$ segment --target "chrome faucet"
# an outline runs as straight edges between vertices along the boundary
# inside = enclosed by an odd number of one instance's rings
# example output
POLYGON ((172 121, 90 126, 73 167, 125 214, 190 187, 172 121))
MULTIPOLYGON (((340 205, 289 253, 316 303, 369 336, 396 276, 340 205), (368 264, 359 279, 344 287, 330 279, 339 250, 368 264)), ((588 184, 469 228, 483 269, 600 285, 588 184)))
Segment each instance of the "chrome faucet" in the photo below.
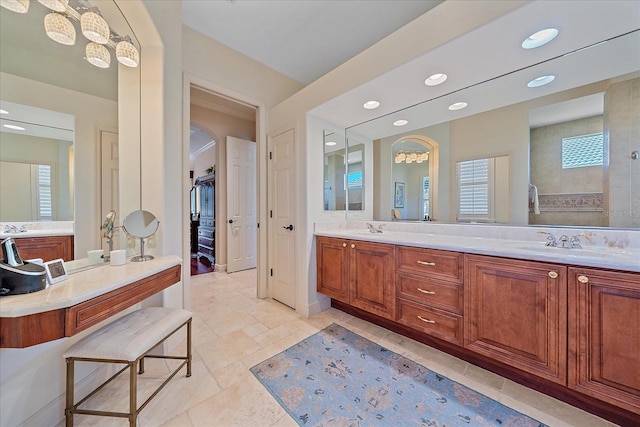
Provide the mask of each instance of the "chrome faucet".
POLYGON ((367 227, 370 233, 383 233, 383 232, 382 228, 384 224, 379 224, 377 230, 372 224, 368 223, 367 222, 367 227))
POLYGON ((555 237, 550 233, 549 232, 539 231, 538 234, 543 234, 547 235, 547 240, 545 244, 545 246, 552 247, 556 247, 557 245, 557 241, 555 237))
POLYGON ((562 235, 558 240, 552 234, 548 232, 541 231, 537 234, 547 234, 547 240, 544 246, 565 248, 569 249, 573 248, 580 249, 582 248, 580 240, 578 235, 574 235, 574 236, 570 238, 566 235, 562 235))
POLYGON ((580 237, 576 235, 572 237, 569 239, 570 248, 572 248, 582 249, 581 243, 579 238, 580 237))
MULTIPOLYGON (((4 229, 3 232, 6 233, 17 233, 23 231, 19 229, 14 225, 10 225, 6 224, 4 229)), ((27 229, 23 230, 26 231, 26 230, 27 229)))

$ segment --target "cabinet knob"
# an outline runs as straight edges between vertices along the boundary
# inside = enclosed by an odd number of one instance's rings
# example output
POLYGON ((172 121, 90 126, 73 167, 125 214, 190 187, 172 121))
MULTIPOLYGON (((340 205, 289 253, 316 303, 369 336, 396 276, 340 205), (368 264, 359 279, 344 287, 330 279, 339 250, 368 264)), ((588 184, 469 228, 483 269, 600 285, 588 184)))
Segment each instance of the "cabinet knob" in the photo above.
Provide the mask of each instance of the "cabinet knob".
POLYGON ((583 275, 579 275, 578 277, 578 281, 581 283, 585 284, 589 282, 589 278, 587 276, 583 275))
POLYGON ((436 322, 436 321, 424 318, 424 317, 417 315, 418 319, 426 323, 435 324, 436 322))
POLYGON ((425 294, 431 295, 435 295, 436 293, 437 292, 425 290, 421 288, 417 288, 418 291, 425 294))
POLYGON ((352 243, 351 246, 352 250, 353 249, 356 247, 355 244, 352 243))
POLYGON ((553 279, 557 278, 558 277, 558 273, 555 271, 549 271, 548 274, 549 277, 553 279))
POLYGON ((418 260, 417 263, 423 265, 431 266, 435 266, 436 264, 433 262, 422 261, 418 260))
POLYGON ((343 243, 342 246, 344 249, 347 245, 347 243, 343 243))

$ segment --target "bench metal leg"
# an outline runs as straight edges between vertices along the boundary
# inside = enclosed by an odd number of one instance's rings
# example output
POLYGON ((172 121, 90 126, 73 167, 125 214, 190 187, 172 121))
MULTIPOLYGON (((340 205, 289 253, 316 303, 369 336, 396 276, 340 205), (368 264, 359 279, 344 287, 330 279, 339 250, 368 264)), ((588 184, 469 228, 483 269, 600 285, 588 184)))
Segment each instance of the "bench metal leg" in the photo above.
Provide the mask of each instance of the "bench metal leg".
POLYGON ((136 362, 129 362, 130 378, 130 396, 129 423, 130 427, 136 427, 137 423, 137 383, 136 362))
POLYGON ((139 362, 139 367, 138 374, 143 374, 144 372, 144 357, 142 357, 139 362))
POLYGON ((186 377, 190 377, 192 373, 191 369, 192 361, 192 319, 189 319, 187 323, 187 372, 186 377))
POLYGON ((71 411, 74 405, 74 360, 66 359, 66 398, 65 419, 65 423, 66 427, 73 427, 73 414, 71 411))

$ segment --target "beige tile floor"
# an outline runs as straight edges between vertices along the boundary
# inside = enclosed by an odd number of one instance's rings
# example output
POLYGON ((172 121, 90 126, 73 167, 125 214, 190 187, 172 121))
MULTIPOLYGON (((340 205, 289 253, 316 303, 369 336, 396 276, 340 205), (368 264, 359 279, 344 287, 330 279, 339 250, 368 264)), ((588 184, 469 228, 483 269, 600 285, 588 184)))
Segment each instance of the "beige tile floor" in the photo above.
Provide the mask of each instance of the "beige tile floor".
MULTIPOLYGON (((278 353, 334 322, 342 325, 359 334, 446 376, 551 426, 571 426, 590 427, 615 425, 424 345, 334 309, 330 309, 308 319, 302 318, 291 309, 273 300, 260 300, 256 298, 256 274, 254 270, 232 274, 212 273, 192 277, 193 341, 193 376, 187 379, 181 370, 140 414, 138 424, 144 427, 199 427, 262 426, 285 427, 297 425, 250 372, 249 368, 269 357, 278 353)), ((87 403, 88 407, 122 411, 126 412, 128 399, 127 383, 125 374, 122 380, 117 381, 87 403)), ((139 377, 140 402, 150 394, 174 361, 151 359, 146 362, 146 373, 139 377)), ((75 426, 127 426, 127 421, 122 419, 76 415, 75 426)), ((176 355, 185 352, 182 344, 176 350, 176 355)))

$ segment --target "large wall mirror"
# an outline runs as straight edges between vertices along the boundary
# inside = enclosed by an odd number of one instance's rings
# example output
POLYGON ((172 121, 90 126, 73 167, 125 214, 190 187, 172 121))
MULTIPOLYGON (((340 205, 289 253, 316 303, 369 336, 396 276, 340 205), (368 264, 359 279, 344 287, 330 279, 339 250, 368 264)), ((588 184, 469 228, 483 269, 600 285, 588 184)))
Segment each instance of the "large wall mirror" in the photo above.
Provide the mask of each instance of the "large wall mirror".
POLYGON ((364 167, 375 168, 373 181, 364 184, 373 186, 371 199, 365 202, 373 204, 372 220, 394 220, 394 210, 400 210, 402 220, 424 220, 427 212, 428 219, 444 222, 466 222, 460 217, 459 164, 481 159, 494 159, 501 168, 499 183, 494 189, 493 200, 498 203, 499 215, 488 221, 506 224, 533 225, 640 227, 640 198, 634 184, 640 180, 640 159, 634 153, 640 149, 640 30, 636 30, 515 71, 506 70, 504 75, 346 129, 347 141, 354 136, 373 145, 373 160, 364 167), (428 168, 399 159, 410 153, 420 153, 427 152, 428 168), (527 87, 527 82, 552 72, 556 79, 544 86, 527 87), (395 182, 405 182, 403 208, 396 207, 395 182), (563 150, 567 151, 573 140, 573 155, 584 156, 563 167, 563 150), (453 111, 447 108, 460 100, 467 102, 467 108, 453 111), (412 166, 416 170, 405 170, 402 180, 394 166, 403 164, 404 169, 412 166), (399 120, 407 120, 410 125, 400 128, 390 125, 399 120), (413 141, 413 146, 399 149, 402 141, 413 141), (581 144, 588 144, 592 153, 587 155, 581 144), (431 147, 437 147, 437 156, 433 155, 431 147))
MULTIPOLYGON (((2 124, 11 124, 37 132, 3 129, 1 133, 0 159, 3 163, 3 186, 0 195, 0 205, 16 207, 9 213, 2 210, 0 222, 26 222, 73 221, 76 253, 81 254, 101 246, 100 224, 106 213, 115 208, 119 218, 122 213, 118 210, 120 169, 117 160, 133 155, 140 157, 140 67, 127 67, 118 62, 113 47, 118 40, 109 42, 110 67, 98 68, 85 59, 88 40, 82 34, 79 23, 70 18, 76 33, 75 45, 63 45, 49 38, 45 32, 44 19, 52 11, 36 1, 31 1, 27 13, 17 13, 0 7, 0 100, 3 105, 2 124), (27 187, 34 188, 33 184, 21 183, 21 191, 4 191, 5 174, 16 173, 25 178, 28 174, 26 164, 30 170, 39 165, 52 165, 55 213, 50 218, 32 209, 37 195, 28 196, 27 187), (118 136, 127 146, 118 148, 118 136), (11 172, 4 168, 4 162, 11 163, 11 172), (106 181, 110 194, 103 194, 106 181)), ((70 0, 68 5, 80 15, 92 7, 97 7, 113 33, 130 37, 133 45, 140 51, 140 45, 115 0, 70 0)), ((127 177, 136 177, 138 184, 132 183, 131 188, 139 188, 140 171, 127 171, 127 177)), ((137 200, 127 204, 139 207, 139 195, 137 200)), ((46 224, 39 224, 39 228, 46 229, 46 224)))

